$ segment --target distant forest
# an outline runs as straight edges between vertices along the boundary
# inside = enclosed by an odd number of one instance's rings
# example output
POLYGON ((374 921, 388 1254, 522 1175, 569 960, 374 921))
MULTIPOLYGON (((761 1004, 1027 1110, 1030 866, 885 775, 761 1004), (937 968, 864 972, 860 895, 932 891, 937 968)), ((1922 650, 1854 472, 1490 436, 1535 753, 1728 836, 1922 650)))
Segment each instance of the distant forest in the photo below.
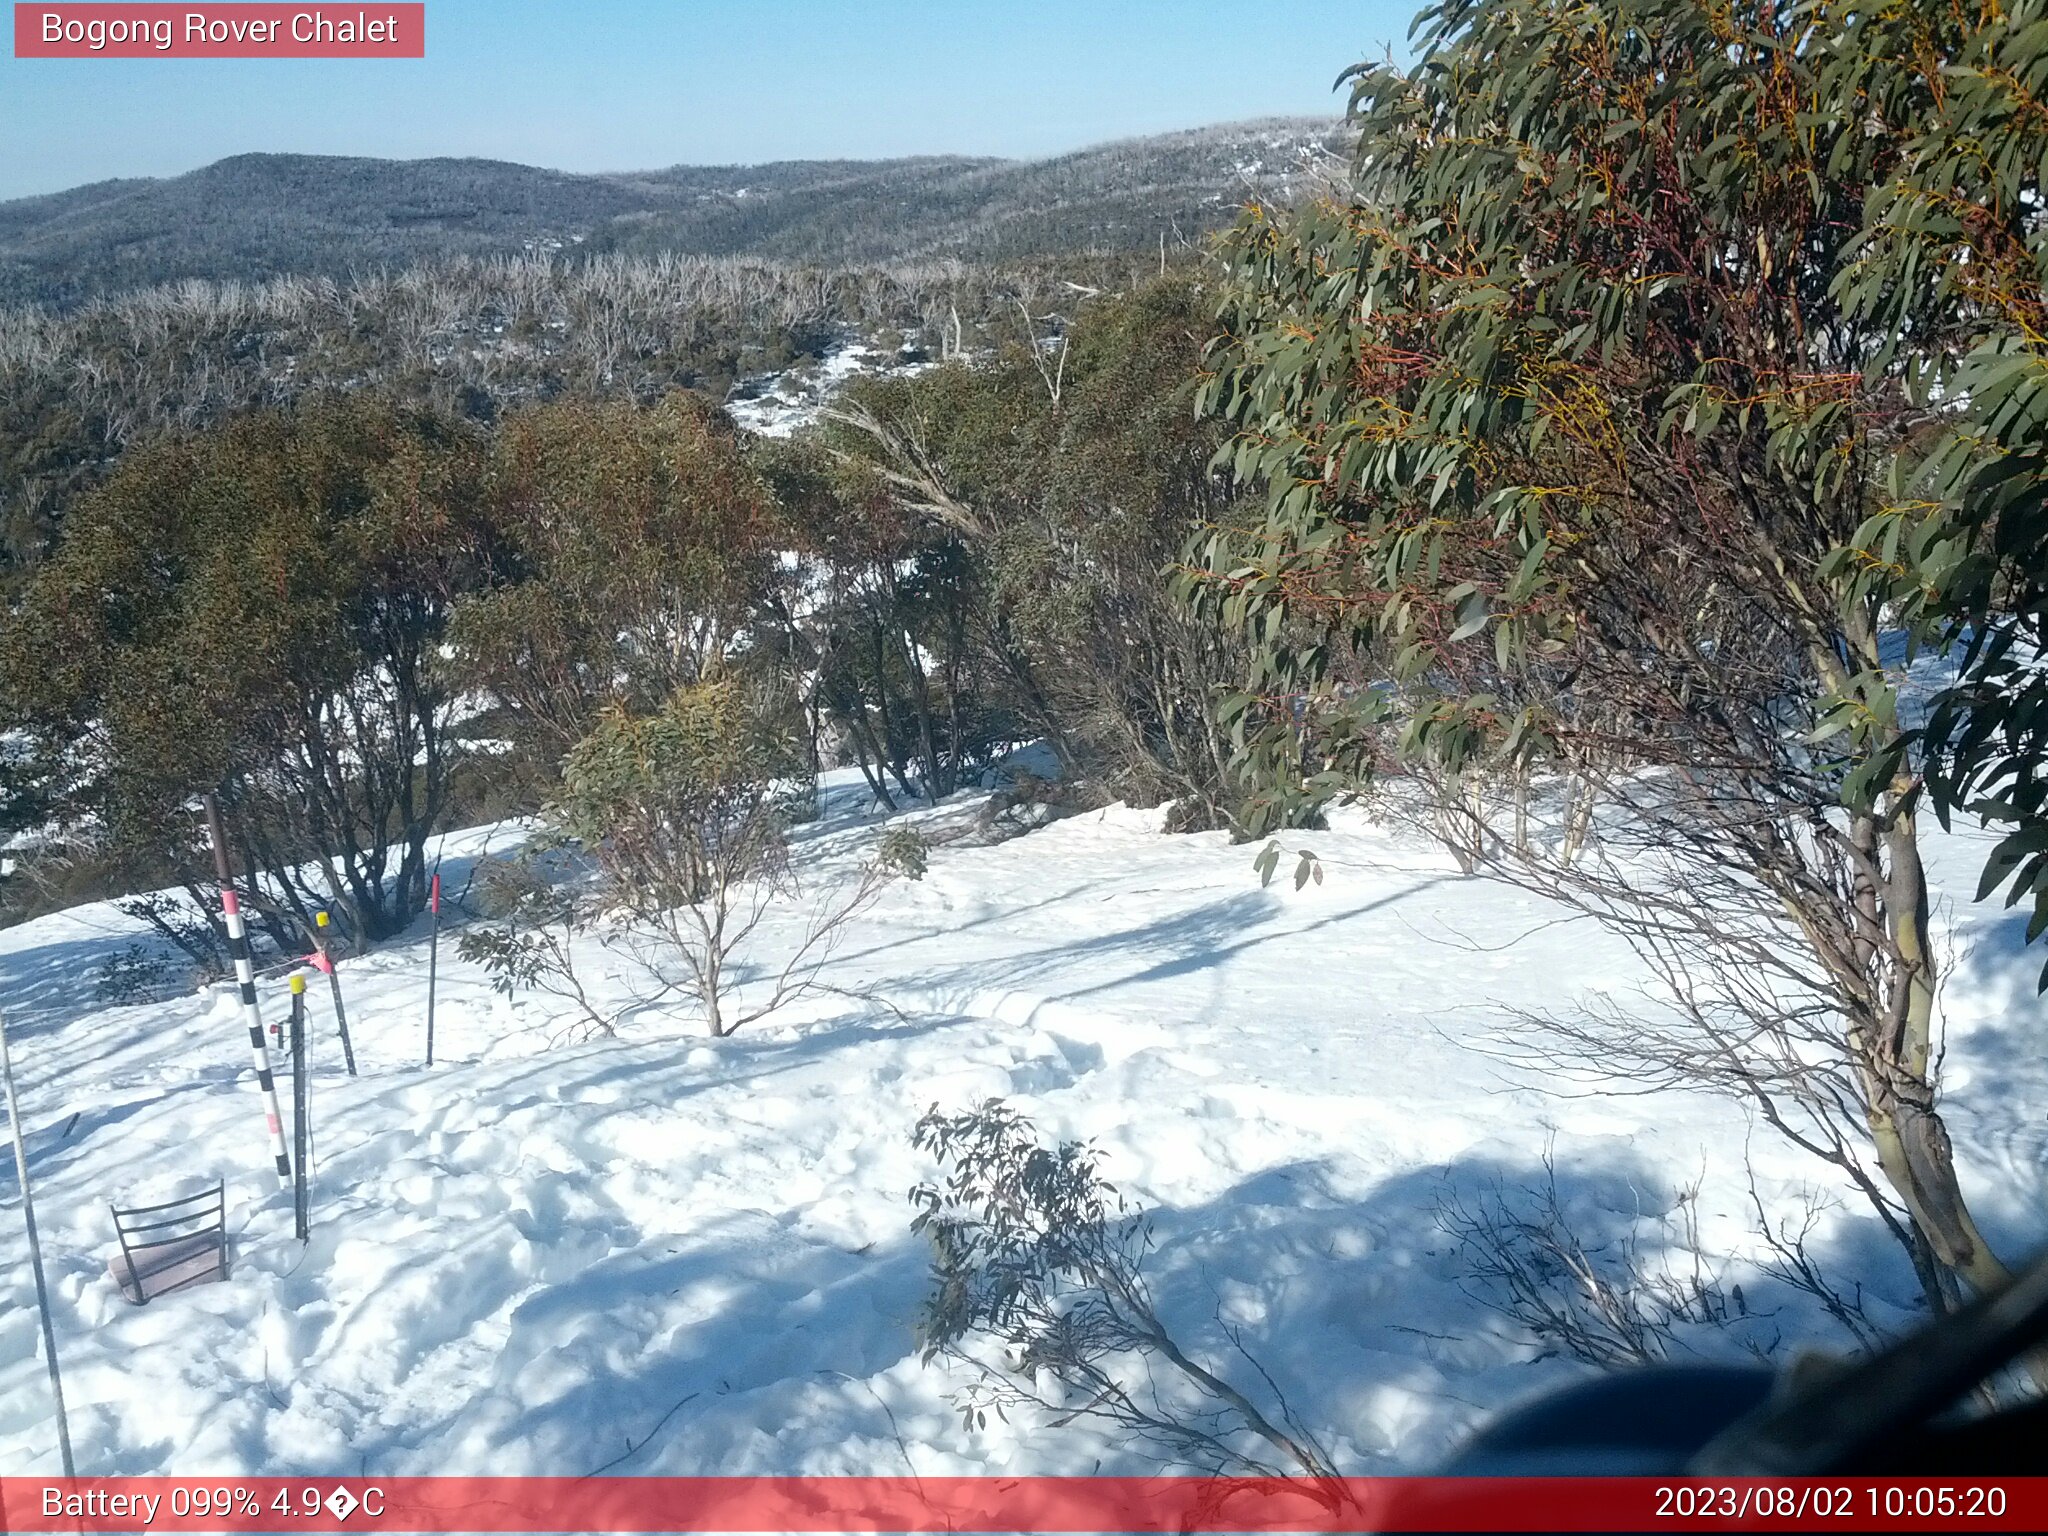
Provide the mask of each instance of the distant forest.
POLYGON ((247 154, 164 180, 117 180, 0 204, 0 304, 69 307, 120 291, 183 279, 260 280, 283 275, 335 277, 455 255, 489 257, 575 248, 594 253, 760 256, 833 266, 935 256, 1002 262, 1075 251, 1129 251, 1227 226, 1250 191, 1283 199, 1309 163, 1343 147, 1335 120, 1291 119, 1200 129, 1103 145, 1049 160, 1026 162, 932 157, 873 162, 802 162, 583 176, 488 160, 399 161, 300 155, 247 154))
POLYGON ((626 176, 575 176, 485 160, 400 162, 279 155, 242 156, 172 180, 112 182, 0 205, 0 602, 54 545, 66 506, 131 448, 160 434, 325 392, 373 388, 482 420, 508 406, 571 395, 651 400, 681 387, 722 403, 736 381, 800 363, 853 335, 940 356, 1052 333, 1090 293, 1128 290, 1163 267, 1198 260, 1207 234, 1230 223, 1245 200, 1292 201, 1342 170, 1340 127, 1309 119, 1211 128, 1113 144, 1038 163, 934 159, 673 170, 626 176))

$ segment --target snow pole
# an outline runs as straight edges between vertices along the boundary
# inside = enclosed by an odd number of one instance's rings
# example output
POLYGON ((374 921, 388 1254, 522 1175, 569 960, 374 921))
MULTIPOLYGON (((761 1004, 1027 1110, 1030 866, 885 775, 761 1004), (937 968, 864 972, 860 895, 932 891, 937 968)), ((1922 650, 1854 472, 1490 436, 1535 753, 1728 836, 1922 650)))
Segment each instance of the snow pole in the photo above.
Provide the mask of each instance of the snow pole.
POLYGON ((0 1077, 4 1077, 4 1085, 33 1277, 38 1299, 45 1355, 55 1406, 57 1430, 64 1476, 68 1479, 76 1476, 45 1274, 34 1214, 23 1130, 6 1036, 4 1014, 0 1014, 0 1077))
POLYGON ((437 867, 431 878, 430 893, 430 906, 432 914, 429 960, 429 988, 426 1021, 426 1066, 433 1066, 434 1024, 437 976, 438 933, 440 924, 441 883, 437 859, 437 867))
POLYGON ((309 1071, 306 1057, 305 978, 294 973, 289 980, 291 999, 290 1028, 293 1071, 295 1177, 294 1188, 295 1234, 303 1242, 309 1239, 308 1153, 310 1136, 309 1123, 309 1071))
POLYGON ((279 1103, 255 989, 252 952, 237 893, 234 888, 227 847, 217 800, 209 793, 204 802, 221 895, 223 914, 235 963, 243 1014, 247 1025, 259 1089, 264 1095, 268 1136, 280 1187, 290 1187, 291 1171, 283 1135, 279 1103))
POLYGON ((335 1016, 348 1074, 352 1077, 358 1075, 337 970, 327 937, 329 914, 323 909, 315 913, 316 930, 315 934, 316 956, 313 963, 328 976, 335 1016))

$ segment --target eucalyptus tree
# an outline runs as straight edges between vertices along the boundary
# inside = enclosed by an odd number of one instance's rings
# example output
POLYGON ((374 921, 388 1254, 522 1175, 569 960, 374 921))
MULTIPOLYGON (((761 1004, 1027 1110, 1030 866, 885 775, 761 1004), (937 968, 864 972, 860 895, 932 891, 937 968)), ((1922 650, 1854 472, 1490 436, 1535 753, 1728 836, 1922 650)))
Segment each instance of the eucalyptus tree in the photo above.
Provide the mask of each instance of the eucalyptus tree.
MULTIPOLYGON (((1091 779, 1106 793, 1148 805, 1172 800, 1179 826, 1218 826, 1233 814, 1228 742, 1213 716, 1218 689, 1242 675, 1239 648, 1172 599, 1159 573, 1174 562, 1190 522, 1222 513, 1233 493, 1209 462, 1224 433, 1188 410, 1188 393, 1212 327, 1210 298, 1192 274, 1177 272, 1123 294, 1097 296, 1078 309, 1051 347, 1018 343, 985 358, 857 387, 840 403, 826 439, 869 526, 892 531, 898 545, 878 545, 885 559, 915 555, 939 577, 927 590, 952 602, 938 611, 961 626, 950 636, 926 619, 916 646, 951 659, 956 634, 973 650, 958 678, 997 704, 992 722, 1044 738, 1070 775, 1091 779)), ((918 719, 915 696, 893 715, 918 719)))
POLYGON ((1662 996, 1638 1011, 1535 1019, 1521 1054, 1546 1066, 1719 1088, 1843 1173, 1901 1239, 1934 1306, 2004 1275, 1963 1198, 1938 1100, 1938 956, 1922 852, 1923 745, 1900 708, 1901 671, 1883 632, 1890 596, 1848 552, 1896 502, 1900 471, 1944 425, 1925 376, 1968 283, 1917 295, 1907 317, 1856 291, 1874 196, 1928 157, 1918 137, 1944 75, 1869 60, 1861 88, 1886 110, 1845 110, 1865 14, 1829 0, 1443 0, 1421 13, 1415 64, 1352 70, 1354 193, 1288 216, 1254 208, 1229 247, 1234 276, 1203 400, 1238 428, 1226 458, 1265 494, 1262 514, 1201 537, 1191 593, 1253 644, 1256 683, 1225 706, 1271 822, 1300 821, 1328 798, 1359 790, 1389 758, 1466 783, 1505 768, 1554 770, 1608 800, 1594 858, 1506 832, 1478 799, 1463 803, 1487 867, 1582 907, 1625 933, 1663 978, 1662 996))
POLYGON ((564 753, 587 734, 606 705, 652 710, 678 688, 701 682, 747 642, 748 620, 774 569, 779 515, 766 484, 745 462, 738 435, 717 411, 680 390, 646 409, 625 401, 562 400, 509 416, 492 445, 485 494, 505 548, 495 584, 470 592, 457 609, 451 635, 459 675, 497 713, 492 721, 542 779, 551 779, 564 753))
POLYGON ((258 909, 281 945, 297 941, 314 905, 333 906, 360 942, 398 931, 427 900, 426 841, 444 813, 460 753, 454 730, 455 699, 440 650, 456 598, 487 579, 493 540, 477 501, 482 452, 471 432, 434 414, 357 396, 251 415, 135 451, 74 510, 55 553, 39 567, 0 633, 6 709, 31 743, 28 753, 57 821, 116 845, 134 868, 170 871, 195 886, 210 880, 210 862, 189 808, 196 795, 218 794, 245 866, 264 875, 258 909))
POLYGON ((1919 640, 1961 652, 1960 676, 1936 698, 1920 748, 1937 809, 1978 812, 2004 832, 1985 872, 1981 895, 2003 887, 2011 903, 2031 898, 2030 942, 2048 930, 2048 671, 2038 661, 2048 644, 2048 208, 2048 4, 1977 2, 1940 7, 1848 6, 1821 85, 1828 109, 1861 117, 1904 145, 1899 164, 1871 198, 1855 261, 1837 282, 1843 303, 1889 328, 1895 343, 1876 354, 1873 371, 1907 370, 1919 402, 1939 423, 1895 468, 1892 491, 1837 562, 1856 595, 1879 594, 1919 640))

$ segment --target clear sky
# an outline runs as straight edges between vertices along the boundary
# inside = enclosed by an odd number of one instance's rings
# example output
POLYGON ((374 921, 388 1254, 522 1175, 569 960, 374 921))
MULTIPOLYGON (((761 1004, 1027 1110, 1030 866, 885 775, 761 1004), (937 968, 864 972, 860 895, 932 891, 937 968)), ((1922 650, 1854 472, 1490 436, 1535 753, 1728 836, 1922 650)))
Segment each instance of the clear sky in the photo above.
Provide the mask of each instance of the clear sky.
POLYGON ((1257 116, 1337 111, 1331 82, 1347 63, 1404 49, 1411 0, 631 0, 428 0, 425 60, 37 60, 0 56, 0 198, 50 191, 117 176, 177 174, 236 152, 287 151, 401 157, 480 156, 581 171, 820 157, 871 157, 943 152, 1035 157, 1121 136, 1257 116))

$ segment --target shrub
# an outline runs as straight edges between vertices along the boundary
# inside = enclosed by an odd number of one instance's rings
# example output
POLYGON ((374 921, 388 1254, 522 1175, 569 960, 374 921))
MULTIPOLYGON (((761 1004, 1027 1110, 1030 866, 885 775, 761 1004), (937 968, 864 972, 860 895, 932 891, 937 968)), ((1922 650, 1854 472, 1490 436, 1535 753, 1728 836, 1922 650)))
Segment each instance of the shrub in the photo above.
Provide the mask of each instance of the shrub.
MULTIPOLYGON (((1168 1460, 1217 1472, 1273 1476, 1280 1470, 1246 1446, 1262 1441, 1288 1470, 1317 1484, 1312 1496, 1334 1508, 1346 1501, 1329 1456, 1280 1401, 1277 1423, 1229 1382, 1197 1362, 1164 1328, 1142 1271, 1154 1237, 1149 1220, 1098 1174, 1093 1147, 1076 1141, 1043 1146, 1030 1122, 997 1099, 963 1115, 929 1112, 917 1125, 914 1142, 943 1165, 943 1180, 913 1189, 913 1231, 926 1235, 934 1251, 932 1286, 917 1331, 925 1363, 944 1356, 970 1368, 978 1379, 957 1401, 970 1429, 1019 1405, 1037 1408, 1056 1423, 1091 1417, 1159 1450, 1168 1460), (976 1338, 994 1339, 1003 1349, 1002 1365, 990 1365, 967 1347, 976 1338)), ((1231 1342, 1270 1387, 1273 1381, 1233 1332, 1231 1342)))
POLYGON ((912 880, 921 880, 928 871, 929 844, 922 834, 914 828, 900 827, 890 829, 881 838, 877 847, 876 862, 880 868, 912 880))
POLYGON ((614 1034, 614 1020, 592 1003, 578 969, 575 943, 593 927, 591 907, 571 889, 551 881, 539 864, 540 848, 521 858, 489 862, 480 873, 481 906, 491 921, 462 932, 457 944, 462 959, 481 965, 492 978, 493 989, 508 996, 521 990, 536 990, 573 1004, 581 1018, 570 1030, 580 1038, 614 1034))
POLYGON ((168 957, 140 942, 130 944, 102 961, 96 971, 94 994, 99 1001, 117 1005, 145 1003, 159 1000, 177 985, 176 969, 168 957))
POLYGON ((1018 836, 1100 804, 1101 797, 1087 786, 1068 779, 1041 776, 1028 771, 1019 771, 1008 786, 992 795, 979 812, 978 824, 986 841, 995 842, 1018 836))
POLYGON ((807 991, 838 927, 877 894, 883 874, 872 866, 810 913, 805 930, 769 979, 769 998, 741 1015, 731 1006, 740 957, 778 897, 796 903, 803 891, 788 858, 786 828, 811 795, 812 782, 786 702, 772 687, 730 675, 675 690, 658 712, 639 716, 611 706, 564 760, 562 784, 547 813, 556 835, 586 851, 596 866, 600 906, 620 921, 619 939, 667 991, 695 997, 712 1036, 720 1037, 807 991))

